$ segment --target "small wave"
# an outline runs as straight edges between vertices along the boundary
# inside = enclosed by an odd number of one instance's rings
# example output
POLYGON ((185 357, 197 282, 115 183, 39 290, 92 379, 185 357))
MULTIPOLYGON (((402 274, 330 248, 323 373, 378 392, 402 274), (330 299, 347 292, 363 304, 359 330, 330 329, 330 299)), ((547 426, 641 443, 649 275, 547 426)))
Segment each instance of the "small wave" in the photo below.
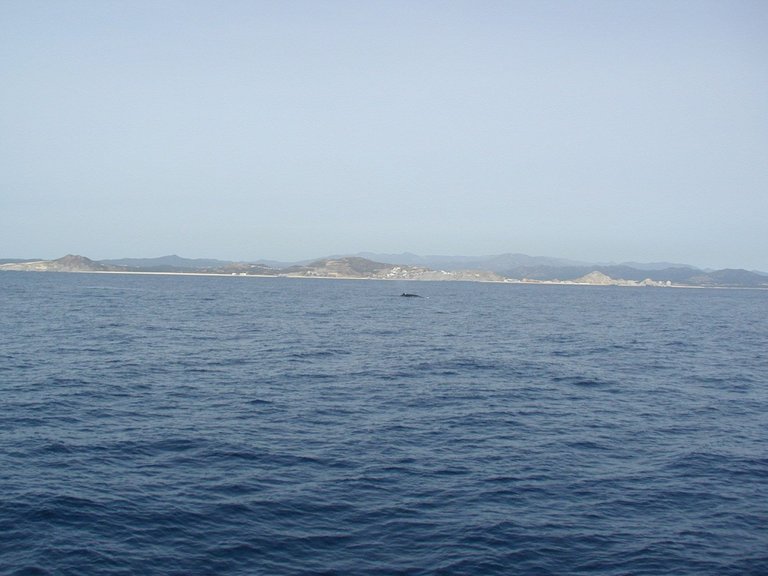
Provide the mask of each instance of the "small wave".
POLYGON ((558 384, 565 384, 581 388, 606 388, 615 386, 615 383, 597 378, 593 378, 577 376, 557 376, 552 377, 552 381, 558 384))
POLYGON ((592 441, 584 440, 582 441, 575 441, 567 442, 564 444, 570 448, 578 450, 595 451, 600 451, 609 450, 612 448, 604 443, 592 441))
POLYGON ((325 348, 327 349, 308 350, 292 352, 287 356, 290 358, 302 360, 307 359, 324 358, 342 355, 350 355, 350 350, 336 349, 325 348))
POLYGON ((257 399, 252 399, 248 401, 248 404, 253 405, 272 405, 276 404, 271 400, 261 399, 255 398, 257 399))
POLYGON ((12 576, 49 576, 55 573, 41 567, 34 565, 36 566, 27 566, 14 571, 9 573, 12 576))

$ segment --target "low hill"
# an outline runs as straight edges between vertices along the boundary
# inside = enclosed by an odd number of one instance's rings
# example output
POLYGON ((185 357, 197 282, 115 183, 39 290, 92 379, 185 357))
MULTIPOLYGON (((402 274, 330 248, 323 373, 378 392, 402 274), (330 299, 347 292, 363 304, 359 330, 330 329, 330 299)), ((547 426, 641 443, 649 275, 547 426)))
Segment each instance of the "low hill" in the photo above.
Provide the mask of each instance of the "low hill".
POLYGON ((437 271, 421 266, 416 266, 378 262, 357 256, 317 260, 303 266, 294 266, 283 269, 281 273, 289 276, 339 278, 397 279, 408 280, 456 280, 479 281, 503 281, 504 278, 492 272, 477 270, 437 271))
POLYGON ((123 267, 142 270, 158 270, 179 271, 188 270, 193 271, 205 268, 217 268, 227 266, 234 263, 230 261, 211 259, 191 259, 185 258, 175 255, 170 255, 153 258, 129 258, 105 260, 101 260, 100 263, 107 265, 123 267))
POLYGON ((704 273, 697 271, 684 282, 693 285, 702 286, 725 287, 768 287, 768 277, 756 273, 741 269, 723 269, 704 273))
POLYGON ((0 258, 0 265, 11 264, 18 264, 43 261, 40 259, 29 259, 7 258, 0 258))
POLYGON ((556 267, 586 265, 594 266, 590 264, 564 259, 548 257, 530 256, 524 254, 512 253, 484 256, 455 256, 433 255, 422 256, 410 253, 394 254, 380 254, 363 252, 356 255, 368 259, 395 262, 402 264, 427 267, 432 269, 449 271, 468 270, 480 270, 501 273, 511 268, 523 266, 543 266, 556 267))
POLYGON ((118 270, 117 268, 102 264, 85 257, 71 254, 55 260, 30 261, 12 264, 3 264, 0 268, 5 270, 28 271, 59 272, 112 271, 118 270))
POLYGON ((540 281, 578 281, 587 275, 596 272, 613 279, 641 282, 647 279, 652 281, 686 286, 737 287, 768 287, 768 278, 759 274, 744 270, 722 270, 707 272, 694 268, 688 267, 669 268, 657 270, 640 270, 623 264, 613 266, 573 266, 563 267, 541 266, 525 266, 504 270, 503 275, 512 278, 540 281))

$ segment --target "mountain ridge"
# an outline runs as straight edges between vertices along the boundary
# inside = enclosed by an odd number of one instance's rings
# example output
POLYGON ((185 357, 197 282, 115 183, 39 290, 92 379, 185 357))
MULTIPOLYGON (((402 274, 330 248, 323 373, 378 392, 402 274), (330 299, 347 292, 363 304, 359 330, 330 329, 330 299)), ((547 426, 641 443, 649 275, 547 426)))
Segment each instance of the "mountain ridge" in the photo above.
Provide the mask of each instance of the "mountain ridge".
POLYGON ((741 269, 702 270, 688 265, 671 265, 665 268, 654 268, 671 263, 649 263, 645 265, 583 263, 571 260, 509 253, 492 256, 465 257, 461 256, 420 256, 412 253, 394 254, 379 254, 364 252, 354 255, 334 256, 285 265, 268 265, 265 261, 241 262, 213 259, 193 259, 172 255, 153 258, 132 258, 97 260, 70 254, 55 260, 33 260, 11 259, 0 260, 0 270, 55 272, 115 272, 201 274, 337 278, 427 280, 446 280, 613 285, 632 286, 672 286, 756 288, 768 288, 768 274, 741 269), (391 259, 398 259, 412 262, 383 262, 391 259))

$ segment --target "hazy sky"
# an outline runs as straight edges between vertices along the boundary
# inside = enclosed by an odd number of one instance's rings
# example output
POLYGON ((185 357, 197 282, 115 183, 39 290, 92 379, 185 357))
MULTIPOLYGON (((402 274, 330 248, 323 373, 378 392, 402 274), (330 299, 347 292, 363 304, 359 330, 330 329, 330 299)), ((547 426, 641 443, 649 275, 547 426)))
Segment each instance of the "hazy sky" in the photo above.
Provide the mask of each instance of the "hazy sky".
POLYGON ((361 251, 475 255, 515 252, 597 261, 676 261, 707 267, 743 267, 768 271, 768 3, 763 0, 503 1, 353 0, 347 1, 167 0, 0 0, 0 257, 56 258, 72 252, 95 258, 144 257, 175 253, 188 257, 293 260, 361 251))

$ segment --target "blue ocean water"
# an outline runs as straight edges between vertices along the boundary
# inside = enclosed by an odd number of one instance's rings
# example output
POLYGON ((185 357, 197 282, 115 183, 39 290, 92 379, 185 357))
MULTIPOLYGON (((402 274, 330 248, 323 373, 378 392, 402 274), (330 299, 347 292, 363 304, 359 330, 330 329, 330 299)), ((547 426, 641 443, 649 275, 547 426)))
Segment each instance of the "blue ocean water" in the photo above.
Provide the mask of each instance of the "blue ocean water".
POLYGON ((768 574, 768 292, 756 291, 314 280, 0 272, 0 575, 502 574, 691 575, 768 574), (399 298, 400 292, 417 292, 425 298, 399 298))

